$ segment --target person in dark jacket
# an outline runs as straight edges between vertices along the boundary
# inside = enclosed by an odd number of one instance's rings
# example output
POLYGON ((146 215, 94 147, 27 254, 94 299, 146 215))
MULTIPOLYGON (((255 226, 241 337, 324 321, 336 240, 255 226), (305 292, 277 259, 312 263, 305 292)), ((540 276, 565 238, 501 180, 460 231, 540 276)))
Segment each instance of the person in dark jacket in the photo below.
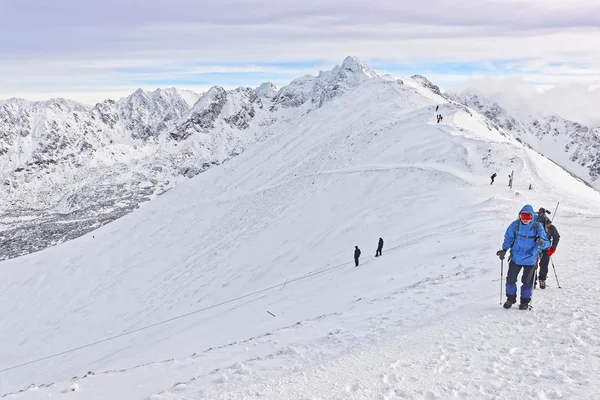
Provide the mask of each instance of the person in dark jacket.
POLYGON ((358 266, 359 264, 359 259, 361 252, 361 250, 357 247, 359 246, 355 246, 354 257, 355 262, 355 266, 358 266))
POLYGON ((548 272, 548 267, 550 260, 550 258, 555 252, 560 239, 559 233, 557 229, 547 217, 545 217, 545 225, 547 236, 550 242, 550 247, 542 252, 540 262, 539 283, 541 289, 546 289, 546 280, 548 272))
POLYGON ((491 184, 490 182, 491 186, 494 182, 494 180, 497 175, 496 173, 493 173, 493 175, 491 175, 491 184))
POLYGON ((377 249, 375 258, 376 257, 382 255, 382 250, 384 242, 382 238, 380 236, 377 249))
POLYGON ((547 215, 548 214, 550 214, 551 213, 544 208, 540 208, 538 211, 538 220, 544 227, 547 235, 548 233, 548 232, 546 228, 546 224, 550 222, 550 220, 547 215))
POLYGON ((502 248, 496 253, 502 261, 508 249, 511 249, 511 254, 509 258, 509 267, 506 279, 506 294, 507 300, 504 304, 504 308, 509 308, 516 302, 517 288, 516 282, 519 273, 523 268, 519 310, 527 310, 531 297, 533 288, 535 268, 537 266, 539 255, 539 251, 549 248, 550 244, 544 229, 537 219, 538 215, 534 211, 532 205, 526 205, 519 211, 519 218, 510 224, 505 233, 502 248))

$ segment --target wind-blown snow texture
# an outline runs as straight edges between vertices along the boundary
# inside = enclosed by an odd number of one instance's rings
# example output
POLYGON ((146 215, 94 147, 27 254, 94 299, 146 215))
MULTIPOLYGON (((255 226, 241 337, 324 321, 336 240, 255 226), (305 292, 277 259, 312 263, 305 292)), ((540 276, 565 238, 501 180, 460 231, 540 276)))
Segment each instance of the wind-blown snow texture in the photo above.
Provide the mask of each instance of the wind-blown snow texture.
POLYGON ((132 213, 79 238, 45 250, 0 263, 0 370, 203 309, 198 313, 70 353, 0 373, 0 393, 16 399, 59 398, 80 399, 304 399, 593 398, 600 389, 598 378, 600 339, 598 332, 598 252, 594 238, 600 234, 600 194, 503 130, 488 129, 489 121, 474 110, 450 103, 414 79, 371 78, 312 110, 294 125, 249 147, 241 154, 190 179, 132 213), (554 259, 563 289, 557 289, 549 275, 549 289, 534 291, 533 312, 501 309, 499 294, 500 264, 495 254, 510 223, 524 204, 553 209, 561 201, 555 223, 563 237, 554 259), (355 244, 362 249, 361 265, 355 269, 352 257, 355 244), (378 237, 385 239, 382 258, 374 258, 378 237), (515 170, 514 188, 509 190, 505 176, 515 170), (436 124, 436 104, 445 120, 436 124), (500 174, 494 185, 488 183, 493 171, 500 174))
POLYGON ((108 100, 89 108, 71 101, 58 99, 35 103, 17 99, 0 102, 0 215, 0 259, 14 257, 80 236, 135 209, 138 205, 163 193, 183 181, 242 152, 249 144, 286 130, 297 123, 303 114, 324 104, 376 74, 357 58, 347 57, 341 65, 312 77, 297 79, 279 91, 268 81, 257 89, 239 88, 231 91, 215 86, 201 96, 191 92, 172 88, 148 93, 140 90, 118 101, 108 100))

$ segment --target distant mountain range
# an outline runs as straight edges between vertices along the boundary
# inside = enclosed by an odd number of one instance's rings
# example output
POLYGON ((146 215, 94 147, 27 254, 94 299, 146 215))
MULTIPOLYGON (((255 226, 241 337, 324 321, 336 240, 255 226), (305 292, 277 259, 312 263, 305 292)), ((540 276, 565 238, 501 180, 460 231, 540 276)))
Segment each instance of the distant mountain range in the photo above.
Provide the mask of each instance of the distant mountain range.
MULTIPOLYGON (((146 92, 140 89, 118 101, 107 100, 90 107, 65 99, 54 99, 38 102, 16 99, 0 100, 0 242, 0 260, 26 254, 82 235, 127 213, 185 180, 238 155, 253 143, 265 139, 301 122, 304 115, 319 108, 353 88, 379 75, 357 57, 347 57, 342 64, 315 76, 304 76, 279 89, 268 81, 257 88, 241 87, 230 91, 216 85, 203 94, 172 88, 146 92)), ((600 135, 598 131, 553 115, 512 114, 474 91, 446 94, 424 77, 415 75, 411 79, 438 95, 482 113, 493 127, 509 132, 595 187, 600 189, 600 135)))

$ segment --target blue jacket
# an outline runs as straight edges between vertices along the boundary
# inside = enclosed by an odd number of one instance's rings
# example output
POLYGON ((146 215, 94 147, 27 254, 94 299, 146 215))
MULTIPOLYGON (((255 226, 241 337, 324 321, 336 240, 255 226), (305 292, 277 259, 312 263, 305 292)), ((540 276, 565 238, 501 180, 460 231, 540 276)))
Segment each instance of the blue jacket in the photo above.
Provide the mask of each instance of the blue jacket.
POLYGON ((525 205, 520 212, 527 211, 533 215, 532 222, 526 225, 521 223, 520 218, 512 222, 506 230, 502 247, 503 251, 512 248, 511 257, 516 265, 531 266, 535 265, 537 260, 540 249, 544 250, 550 247, 550 243, 546 235, 545 231, 531 205, 525 205), (536 240, 539 236, 545 243, 541 246, 536 245, 536 240), (515 240, 515 232, 518 228, 518 232, 515 240), (514 238, 514 244, 511 245, 514 238))

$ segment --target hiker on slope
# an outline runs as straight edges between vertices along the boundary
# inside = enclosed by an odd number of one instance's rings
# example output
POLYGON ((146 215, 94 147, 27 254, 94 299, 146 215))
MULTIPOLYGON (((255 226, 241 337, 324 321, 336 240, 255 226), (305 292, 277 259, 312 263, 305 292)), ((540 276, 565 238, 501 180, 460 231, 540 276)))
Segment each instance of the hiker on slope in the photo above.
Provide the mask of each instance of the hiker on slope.
POLYGON ((359 258, 361 254, 361 250, 357 247, 359 246, 355 246, 354 256, 355 264, 356 268, 359 264, 359 258))
POLYGON ((560 239, 560 235, 557 229, 546 215, 547 211, 543 208, 540 208, 538 212, 538 218, 545 228, 545 232, 550 242, 550 247, 542 252, 540 262, 539 282, 541 290, 546 288, 546 280, 548 272, 548 267, 550 260, 550 258, 555 252, 560 239))
POLYGON ((544 250, 550 247, 550 243, 541 224, 537 219, 537 215, 534 211, 532 205, 525 205, 521 210, 519 214, 519 218, 510 224, 505 233, 502 248, 496 253, 502 261, 508 249, 511 249, 511 254, 509 258, 509 267, 506 280, 506 295, 507 299, 503 307, 509 309, 516 302, 517 288, 516 281, 521 269, 523 270, 519 310, 526 310, 531 299, 534 280, 534 275, 538 260, 540 249, 544 250))
POLYGON ((382 250, 384 242, 382 238, 380 237, 378 242, 378 246, 377 248, 375 257, 382 255, 382 250))

